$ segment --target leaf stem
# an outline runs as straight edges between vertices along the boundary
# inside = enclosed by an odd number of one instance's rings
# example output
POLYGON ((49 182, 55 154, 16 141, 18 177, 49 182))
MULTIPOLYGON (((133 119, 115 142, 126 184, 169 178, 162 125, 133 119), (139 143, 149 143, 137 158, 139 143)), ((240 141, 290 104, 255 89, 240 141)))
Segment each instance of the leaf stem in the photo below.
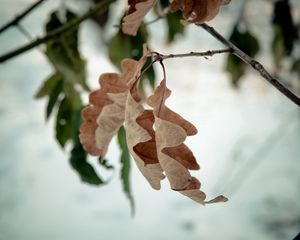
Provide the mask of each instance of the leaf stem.
POLYGON ((248 64, 254 69, 266 80, 270 83, 276 88, 283 94, 293 102, 300 107, 300 98, 283 85, 280 81, 273 77, 271 75, 264 67, 261 63, 252 58, 241 50, 236 46, 234 44, 227 40, 212 27, 204 23, 202 24, 196 24, 196 25, 201 27, 213 36, 213 37, 226 46, 231 49, 232 53, 233 54, 248 64))
POLYGON ((44 36, 43 37, 39 37, 35 40, 16 49, 9 52, 1 56, 0 57, 0 63, 2 63, 27 51, 33 48, 54 38, 63 33, 70 31, 72 28, 77 26, 82 22, 91 17, 97 13, 100 13, 106 10, 112 2, 116 1, 114 0, 104 0, 99 3, 89 10, 84 14, 81 16, 77 18, 50 32, 44 36))

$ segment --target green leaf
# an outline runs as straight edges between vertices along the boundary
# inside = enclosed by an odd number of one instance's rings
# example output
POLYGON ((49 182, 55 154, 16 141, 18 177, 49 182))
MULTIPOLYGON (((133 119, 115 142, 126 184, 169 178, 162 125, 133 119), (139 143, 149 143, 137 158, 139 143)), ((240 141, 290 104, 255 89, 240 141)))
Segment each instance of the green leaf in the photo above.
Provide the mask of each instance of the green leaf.
MULTIPOLYGON (((251 33, 247 30, 242 32, 238 28, 238 26, 235 26, 229 39, 234 44, 251 57, 253 57, 259 52, 260 48, 259 43, 256 37, 251 33)), ((230 73, 231 77, 232 84, 237 87, 239 82, 241 78, 245 73, 247 65, 241 60, 232 54, 229 54, 227 58, 226 66, 226 70, 230 73)))
POLYGON ((131 52, 132 48, 131 44, 130 39, 127 35, 123 34, 121 30, 120 30, 109 40, 108 51, 109 58, 114 65, 120 69, 121 69, 121 61, 125 58, 127 58, 131 56, 131 52))
POLYGON ((47 106, 46 109, 46 119, 48 120, 51 115, 56 104, 62 91, 62 87, 63 83, 60 79, 56 84, 52 91, 50 93, 47 106))
POLYGON ((296 60, 295 60, 292 65, 291 70, 292 71, 300 73, 300 58, 296 60))
POLYGON ((272 43, 272 50, 274 61, 275 67, 278 69, 282 68, 281 67, 281 63, 285 55, 285 51, 284 40, 283 34, 279 26, 274 26, 274 37, 272 43))
POLYGON ((52 74, 47 80, 46 79, 40 88, 37 92, 34 97, 37 99, 44 97, 51 94, 51 93, 57 84, 58 82, 62 80, 60 76, 61 75, 56 74, 52 74))
POLYGON ((109 57, 113 64, 120 69, 121 69, 121 64, 120 66, 121 61, 125 58, 132 58, 137 60, 142 56, 143 52, 143 43, 146 43, 148 38, 148 34, 147 29, 145 25, 142 25, 139 29, 137 34, 135 37, 124 34, 123 33, 121 29, 109 40, 108 51, 109 57))
POLYGON ((274 32, 274 38, 273 42, 279 37, 278 35, 280 34, 282 38, 283 42, 284 50, 284 54, 288 56, 290 55, 292 51, 297 39, 299 39, 298 31, 296 26, 294 24, 291 12, 291 9, 288 0, 278 0, 274 2, 273 18, 274 32))
POLYGON ((79 175, 82 181, 93 185, 102 185, 106 183, 97 175, 97 174, 93 167, 87 161, 87 156, 79 140, 74 143, 75 144, 71 152, 70 163, 73 168, 79 175))
POLYGON ((81 98, 79 93, 74 87, 74 85, 68 82, 65 82, 63 86, 63 89, 65 96, 71 104, 74 111, 76 111, 82 108, 82 103, 81 98))
POLYGON ((167 43, 171 43, 174 42, 176 36, 178 35, 182 35, 184 32, 184 27, 180 22, 180 21, 182 18, 180 11, 173 13, 168 13, 166 17, 167 26, 168 30, 167 39, 167 43))
POLYGON ((59 107, 56 120, 56 138, 61 146, 64 147, 67 141, 72 138, 72 114, 73 114, 72 110, 72 106, 70 102, 65 98, 61 101, 59 107))
MULTIPOLYGON (((84 89, 89 90, 85 80, 85 61, 81 57, 78 48, 78 27, 76 27, 70 31, 62 34, 53 40, 47 42, 46 47, 46 54, 48 58, 56 70, 66 82, 73 83, 79 83, 84 89)), ((52 31, 64 24, 59 18, 57 12, 52 12, 50 19, 46 25, 46 32, 52 31)), ((70 21, 77 16, 68 10, 66 13, 66 22, 70 21)))
POLYGON ((131 192, 130 181, 130 156, 127 145, 126 139, 126 135, 125 131, 123 127, 121 127, 118 132, 118 143, 120 147, 122 152, 120 160, 121 162, 121 178, 123 186, 123 189, 126 195, 130 202, 131 207, 132 215, 134 215, 134 208, 135 210, 134 204, 134 200, 131 192))
POLYGON ((298 73, 298 77, 300 81, 300 58, 298 59, 296 59, 293 63, 291 67, 291 71, 297 73, 298 73))
POLYGON ((245 73, 246 66, 240 59, 233 55, 229 55, 227 58, 226 70, 231 74, 231 81, 233 85, 233 86, 238 87, 238 84, 240 79, 245 73))

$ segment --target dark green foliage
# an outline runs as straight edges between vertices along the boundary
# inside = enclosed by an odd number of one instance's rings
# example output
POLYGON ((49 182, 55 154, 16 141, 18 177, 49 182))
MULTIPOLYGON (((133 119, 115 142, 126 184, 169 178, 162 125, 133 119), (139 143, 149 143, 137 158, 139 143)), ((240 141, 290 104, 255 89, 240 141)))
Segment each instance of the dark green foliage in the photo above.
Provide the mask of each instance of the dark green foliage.
POLYGON ((286 53, 284 43, 284 38, 281 30, 279 26, 278 25, 274 25, 274 37, 272 42, 272 46, 273 60, 276 68, 279 69, 281 68, 281 62, 284 57, 286 53))
POLYGON ((121 29, 109 40, 108 51, 110 60, 111 60, 114 65, 121 69, 121 61, 125 58, 132 58, 136 60, 137 60, 142 56, 143 52, 143 43, 146 43, 148 38, 148 33, 147 29, 145 25, 143 25, 139 30, 136 36, 133 37, 123 33, 121 29))
MULTIPOLYGON (((53 113, 56 109, 56 119, 55 123, 56 139, 61 146, 65 147, 67 143, 71 144, 72 148, 70 155, 70 163, 79 175, 82 181, 90 184, 97 185, 105 184, 104 182, 97 174, 91 165, 87 161, 87 155, 79 140, 79 129, 81 122, 80 112, 83 106, 81 100, 80 93, 76 90, 76 86, 81 86, 82 89, 89 90, 86 84, 85 67, 85 62, 80 55, 78 48, 78 27, 50 41, 46 45, 46 55, 55 69, 55 73, 48 78, 43 84, 34 97, 39 98, 48 97, 48 101, 46 115, 47 120, 53 113)), ((49 32, 65 24, 58 18, 58 14, 55 10, 51 15, 49 22, 46 25, 46 31, 49 32)), ((66 21, 70 21, 76 17, 72 12, 66 10, 66 21)))
POLYGON ((86 153, 78 139, 78 141, 75 144, 71 152, 70 163, 73 168, 79 175, 82 181, 89 184, 96 185, 101 185, 106 183, 99 177, 94 169, 87 161, 87 157, 86 153))
MULTIPOLYGON (((244 31, 240 31, 238 27, 239 26, 235 26, 229 40, 246 53, 251 57, 253 57, 259 52, 260 46, 259 48, 259 43, 255 36, 248 31, 249 30, 244 31)), ((226 69, 230 74, 231 75, 231 79, 233 86, 238 86, 239 81, 241 78, 245 73, 247 66, 248 65, 232 54, 229 54, 227 58, 226 69)))
POLYGON ((300 59, 298 59, 294 61, 292 66, 291 70, 296 72, 300 72, 300 59))
POLYGON ((73 115, 72 108, 71 104, 65 97, 60 103, 58 110, 56 121, 56 138, 61 146, 64 147, 68 140, 71 139, 72 135, 72 124, 71 126, 72 120, 72 113, 73 115))
MULTIPOLYGON (((282 36, 285 49, 285 54, 289 56, 292 51, 294 46, 295 41, 299 38, 296 26, 294 25, 292 17, 290 5, 288 0, 279 0, 275 2, 274 1, 273 22, 275 28, 279 28, 279 30, 282 36)), ((276 36, 276 32, 278 32, 279 31, 275 31, 275 38, 276 36)))
MULTIPOLYGON (((180 21, 182 18, 182 14, 178 11, 179 12, 171 13, 167 13, 167 14, 164 20, 166 21, 167 28, 166 31, 167 33, 166 38, 166 42, 170 44, 174 42, 176 40, 176 36, 185 34, 184 33, 184 28, 183 23, 182 25, 180 21)), ((162 9, 163 9, 167 8, 170 4, 170 1, 168 0, 160 0, 160 5, 162 9)), ((158 15, 156 16, 159 17, 159 15, 158 11, 156 11, 154 12, 158 15)))
POLYGON ((53 88, 51 92, 49 92, 48 105, 47 103, 46 114, 46 118, 47 120, 50 116, 57 102, 62 91, 62 87, 63 83, 62 80, 59 80, 53 88))
POLYGON ((184 27, 180 22, 180 21, 182 17, 180 12, 179 11, 175 13, 168 13, 166 17, 167 27, 167 42, 169 43, 173 43, 177 35, 182 35, 184 32, 184 27))
POLYGON ((53 75, 52 75, 46 80, 38 91, 35 95, 36 100, 37 99, 50 95, 53 90, 59 81, 60 82, 62 80, 60 76, 61 75, 55 74, 53 75))
POLYGON ((274 57, 274 61, 276 68, 280 68, 282 59, 286 56, 290 56, 294 47, 295 43, 299 38, 296 26, 294 25, 290 6, 288 0, 279 0, 274 2, 274 6, 272 24, 273 22, 274 35, 272 43, 272 52, 274 57))
POLYGON ((134 200, 131 192, 130 181, 130 156, 127 145, 126 139, 126 135, 125 131, 123 127, 121 127, 118 132, 118 143, 122 151, 120 160, 121 164, 121 178, 124 192, 129 200, 131 205, 132 214, 134 214, 134 200))
POLYGON ((65 96, 70 102, 70 107, 75 111, 81 108, 82 108, 82 103, 80 95, 80 93, 75 89, 74 84, 68 82, 64 82, 63 89, 63 93, 64 91, 65 96))
POLYGON ((300 59, 298 59, 294 61, 292 65, 291 70, 292 71, 296 73, 298 73, 299 81, 300 79, 300 59))
MULTIPOLYGON (((85 82, 85 61, 81 57, 78 48, 78 28, 74 28, 74 29, 64 34, 60 35, 55 39, 46 43, 46 54, 51 63, 54 67, 57 73, 63 78, 65 82, 77 83, 81 85, 84 89, 88 90, 88 87, 85 82)), ((55 30, 57 28, 62 26, 64 24, 58 18, 58 12, 53 12, 48 23, 46 25, 46 30, 47 32, 55 30)), ((67 22, 70 21, 76 17, 72 12, 68 11, 66 13, 66 18, 67 22)))

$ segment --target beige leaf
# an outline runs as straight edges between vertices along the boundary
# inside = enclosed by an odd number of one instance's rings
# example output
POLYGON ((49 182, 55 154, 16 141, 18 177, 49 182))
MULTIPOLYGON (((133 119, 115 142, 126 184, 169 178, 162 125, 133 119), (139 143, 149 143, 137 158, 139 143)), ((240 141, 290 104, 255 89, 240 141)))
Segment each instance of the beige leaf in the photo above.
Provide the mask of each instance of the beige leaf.
MULTIPOLYGON (((191 150, 183 143, 187 136, 196 134, 197 132, 196 128, 189 122, 182 118, 182 117, 165 106, 166 99, 170 96, 171 92, 166 86, 165 80, 163 80, 160 85, 155 91, 154 95, 150 96, 147 101, 150 106, 152 106, 155 118, 155 134, 157 146, 157 153, 159 162, 167 177, 173 190, 178 191, 184 195, 201 204, 205 204, 205 194, 200 189, 200 184, 199 180, 191 176, 189 170, 196 170, 200 168, 191 150)), ((225 201, 228 199, 220 195, 215 201, 225 201)))
POLYGON ((138 83, 137 78, 141 75, 141 70, 146 61, 147 50, 144 44, 144 55, 137 63, 131 62, 127 64, 132 65, 131 69, 133 73, 133 79, 129 80, 130 86, 130 90, 127 98, 125 116, 125 128, 128 148, 140 171, 148 181, 153 188, 157 190, 160 189, 160 181, 165 177, 162 172, 163 172, 157 158, 155 135, 153 128, 154 120, 153 112, 150 110, 145 110, 141 103, 140 97, 138 96, 137 87, 138 83))
POLYGON ((100 76, 99 82, 101 87, 100 90, 95 91, 90 94, 89 97, 90 106, 83 109, 82 114, 84 121, 80 128, 80 140, 87 152, 88 152, 92 155, 101 156, 103 157, 106 153, 109 144, 112 138, 116 133, 121 125, 123 124, 125 116, 125 104, 128 92, 128 87, 124 78, 121 78, 117 73, 105 73, 100 76))
POLYGON ((117 132, 122 125, 125 119, 125 109, 126 101, 130 83, 138 78, 142 68, 146 61, 148 52, 146 44, 143 45, 144 54, 140 61, 136 61, 132 59, 125 59, 121 62, 122 74, 110 73, 101 74, 99 81, 101 89, 93 92, 89 96, 89 101, 91 105, 82 110, 82 116, 84 121, 80 128, 80 140, 87 152, 88 152, 92 155, 103 157, 106 153, 110 142, 112 138, 117 132))
POLYGON ((155 4, 156 0, 136 0, 132 1, 129 1, 130 7, 128 13, 128 15, 123 18, 122 29, 123 33, 134 36, 136 36, 138 29, 142 22, 144 17, 152 7, 155 4))
POLYGON ((171 3, 170 8, 170 12, 175 12, 179 10, 182 10, 183 18, 189 22, 194 23, 200 24, 211 20, 218 14, 220 6, 222 5, 226 5, 230 3, 230 0, 200 0, 202 1, 196 0, 175 0, 171 3))

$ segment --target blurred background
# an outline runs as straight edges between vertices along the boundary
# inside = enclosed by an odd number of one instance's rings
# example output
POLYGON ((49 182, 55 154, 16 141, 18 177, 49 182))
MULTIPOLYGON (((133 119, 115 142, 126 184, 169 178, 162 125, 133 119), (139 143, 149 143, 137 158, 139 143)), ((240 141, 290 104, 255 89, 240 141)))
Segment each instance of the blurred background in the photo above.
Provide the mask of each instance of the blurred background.
MULTIPOLYGON (((300 230, 300 119, 299 108, 253 71, 235 59, 224 54, 206 58, 169 59, 164 61, 167 72, 167 85, 173 92, 166 105, 196 125, 199 133, 186 141, 198 160, 201 170, 192 174, 201 180, 203 190, 210 198, 221 193, 230 199, 227 203, 202 206, 169 189, 169 184, 165 180, 160 191, 156 191, 151 188, 133 163, 130 170, 130 191, 135 203, 135 214, 132 218, 130 204, 123 190, 125 181, 119 176, 122 169, 120 162, 121 150, 115 138, 112 142, 105 160, 107 164, 99 164, 98 159, 84 155, 70 134, 60 135, 68 124, 68 115, 61 119, 56 115, 62 114, 63 98, 71 102, 65 88, 56 97, 55 102, 50 104, 51 92, 38 92, 44 80, 63 72, 65 67, 72 73, 57 77, 64 80, 71 76, 78 79, 75 88, 75 96, 79 94, 83 105, 88 104, 88 87, 93 90, 98 88, 98 76, 105 72, 118 71, 118 61, 125 57, 138 57, 140 43, 147 40, 152 50, 165 54, 220 49, 224 47, 202 29, 191 25, 186 27, 183 34, 179 22, 180 14, 145 25, 139 35, 136 40, 121 36, 117 27, 127 7, 125 1, 116 1, 102 20, 96 19, 83 22, 73 38, 62 37, 73 49, 78 64, 73 68, 62 54, 70 48, 58 45, 60 40, 50 42, 0 64, 0 71, 0 239, 46 240, 59 239, 170 239, 227 239, 236 240, 265 239, 293 239, 300 230), (83 162, 77 161, 78 155, 83 156, 83 162)), ((300 50, 299 42, 300 1, 232 0, 230 5, 221 8, 219 15, 209 24, 257 59, 274 75, 300 96, 299 62, 300 50), (286 7, 289 2, 292 21, 287 20, 289 16, 286 7)), ((26 43, 59 25, 73 15, 65 15, 66 8, 80 16, 98 1, 68 0, 47 0, 21 21, 21 28, 12 27, 0 34, 0 55, 26 43), (57 17, 49 15, 58 8, 57 17)), ((34 2, 29 0, 0 0, 0 25, 6 23, 34 2)), ((151 86, 157 85, 162 77, 161 68, 154 66, 155 70, 146 76, 143 86, 146 95, 152 92, 151 86)), ((162 9, 158 8, 146 16, 146 22, 156 19, 162 9)), ((166 1, 161 1, 162 8, 166 5, 166 1)))

